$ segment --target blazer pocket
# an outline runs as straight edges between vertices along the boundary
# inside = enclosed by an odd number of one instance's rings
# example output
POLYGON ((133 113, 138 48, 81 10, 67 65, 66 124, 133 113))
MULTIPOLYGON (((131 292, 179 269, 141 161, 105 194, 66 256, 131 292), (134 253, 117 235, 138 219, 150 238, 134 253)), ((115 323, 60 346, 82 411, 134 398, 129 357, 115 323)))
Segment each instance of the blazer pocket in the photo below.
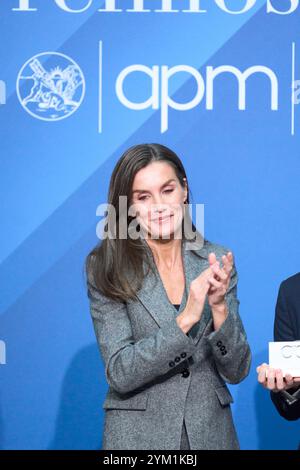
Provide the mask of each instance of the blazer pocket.
POLYGON ((139 410, 146 410, 147 406, 148 398, 148 393, 139 393, 135 395, 128 398, 115 397, 111 396, 107 396, 104 401, 102 407, 105 409, 116 409, 139 410))
POLYGON ((215 391, 220 402, 221 406, 225 407, 226 406, 234 402, 233 398, 229 390, 226 385, 222 385, 215 388, 215 391))

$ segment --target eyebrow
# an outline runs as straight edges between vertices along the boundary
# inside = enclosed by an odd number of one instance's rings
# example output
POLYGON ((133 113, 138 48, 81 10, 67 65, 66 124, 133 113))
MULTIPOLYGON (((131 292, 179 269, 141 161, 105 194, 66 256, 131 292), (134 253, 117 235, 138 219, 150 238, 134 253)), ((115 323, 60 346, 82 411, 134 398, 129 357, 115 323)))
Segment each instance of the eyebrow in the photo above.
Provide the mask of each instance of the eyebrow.
MULTIPOLYGON (((160 187, 162 188, 166 186, 171 182, 175 182, 176 180, 173 178, 172 178, 168 180, 160 187)), ((135 193, 139 193, 148 192, 150 191, 146 190, 136 189, 138 190, 134 190, 132 193, 132 194, 135 193)))

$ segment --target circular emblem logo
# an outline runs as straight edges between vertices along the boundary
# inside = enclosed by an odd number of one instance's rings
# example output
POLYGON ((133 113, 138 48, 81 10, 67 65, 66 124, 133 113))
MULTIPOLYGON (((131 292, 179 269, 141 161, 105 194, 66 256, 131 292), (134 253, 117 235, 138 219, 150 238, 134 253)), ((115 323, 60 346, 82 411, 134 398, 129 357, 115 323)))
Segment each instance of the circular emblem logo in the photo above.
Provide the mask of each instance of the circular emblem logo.
POLYGON ((28 60, 23 66, 18 74, 16 90, 20 103, 27 112, 36 118, 47 121, 57 121, 66 118, 75 112, 83 101, 85 90, 85 81, 83 73, 77 63, 69 57, 63 54, 55 52, 45 52, 37 55, 28 60))

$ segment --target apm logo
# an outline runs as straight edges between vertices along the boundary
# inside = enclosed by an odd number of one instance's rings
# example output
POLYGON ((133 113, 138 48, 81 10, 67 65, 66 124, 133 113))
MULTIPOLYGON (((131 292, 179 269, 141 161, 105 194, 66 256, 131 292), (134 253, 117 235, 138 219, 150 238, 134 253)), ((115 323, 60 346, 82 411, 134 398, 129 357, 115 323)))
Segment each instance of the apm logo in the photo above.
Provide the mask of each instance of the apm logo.
MULTIPOLYGON (((212 0, 182 0, 178 1, 170 0, 162 0, 156 2, 152 0, 132 0, 132 8, 128 9, 124 8, 125 0, 105 0, 104 6, 97 11, 101 13, 118 13, 122 12, 135 13, 151 13, 149 12, 166 13, 207 13, 205 7, 212 6, 212 0)), ((236 7, 236 1, 224 0, 214 0, 215 5, 221 10, 228 14, 237 15, 246 13, 252 9, 258 4, 257 0, 243 0, 238 3, 236 11, 232 7, 236 7)), ((55 4, 63 11, 76 14, 84 12, 97 3, 102 3, 102 0, 87 0, 82 2, 78 9, 78 0, 54 0, 55 4)), ((267 0, 266 5, 266 12, 281 15, 287 15, 292 13, 298 8, 299 0, 289 0, 283 3, 281 11, 277 9, 272 0, 267 0)), ((12 8, 13 11, 30 12, 37 11, 36 0, 19 0, 16 6, 12 8)))
MULTIPOLYGON (((121 70, 116 78, 115 89, 117 98, 122 105, 128 109, 138 111, 150 109, 160 112, 160 129, 162 134, 169 129, 169 113, 171 109, 179 111, 188 111, 196 107, 203 101, 206 110, 214 110, 214 88, 221 85, 220 78, 217 86, 215 82, 216 78, 225 74, 231 74, 238 83, 237 92, 237 108, 242 111, 246 110, 246 81, 256 74, 260 74, 265 77, 267 98, 266 102, 272 111, 278 111, 278 78, 273 70, 263 65, 254 65, 242 70, 232 65, 224 65, 216 67, 208 66, 203 74, 195 67, 183 64, 170 67, 166 65, 159 65, 148 66, 144 64, 133 64, 121 70), (172 79, 182 73, 186 74, 196 82, 196 90, 191 100, 184 102, 178 102, 172 97, 171 88, 172 79), (124 87, 125 81, 129 81, 128 89, 143 89, 138 84, 137 73, 150 81, 150 94, 145 101, 141 102, 134 101, 134 96, 130 98, 125 94, 124 87)), ((107 90, 103 84, 103 45, 101 40, 99 46, 99 103, 98 132, 102 133, 103 123, 103 94, 107 94, 107 90)))
MULTIPOLYGON (((170 110, 175 110, 181 112, 188 111, 200 105, 204 106, 207 111, 215 110, 214 93, 217 87, 222 87, 222 76, 230 74, 237 83, 236 91, 232 95, 239 111, 245 111, 247 107, 247 85, 250 79, 258 74, 263 77, 262 86, 266 96, 265 107, 273 112, 279 110, 279 81, 276 73, 269 67, 262 65, 252 65, 242 70, 233 65, 207 66, 202 73, 197 68, 190 65, 182 64, 173 66, 161 65, 131 64, 120 71, 117 76, 115 86, 116 97, 121 104, 130 111, 138 111, 151 109, 160 113, 160 129, 162 134, 169 129, 169 118, 170 110), (178 78, 183 72, 196 83, 194 96, 185 102, 175 100, 174 95, 171 91, 172 87, 172 80, 178 78), (143 84, 145 83, 145 77, 150 83, 150 94, 146 95, 146 101, 138 101, 132 90, 137 89, 142 92, 144 84, 140 86, 138 80, 140 76, 144 77, 143 84), (125 88, 132 93, 125 92, 125 88)), ((295 77, 296 44, 292 42, 292 57, 290 75, 290 123, 291 135, 295 135, 295 110, 300 101, 300 82, 295 77)), ((103 45, 101 40, 99 46, 99 99, 98 132, 102 133, 103 123, 103 88, 107 94, 106 84, 103 85, 103 45)))
POLYGON ((161 133, 167 132, 169 125, 169 110, 186 111, 193 109, 203 101, 206 110, 214 110, 214 80, 219 76, 225 73, 233 75, 237 81, 238 85, 238 93, 237 102, 239 110, 246 110, 246 83, 247 79, 256 74, 262 74, 266 77, 270 90, 270 106, 271 110, 278 110, 278 81, 275 72, 268 67, 261 65, 252 66, 242 71, 236 67, 231 65, 224 65, 216 67, 207 66, 204 77, 196 68, 186 65, 178 65, 173 67, 163 66, 154 66, 150 67, 140 64, 135 64, 127 67, 121 71, 117 78, 116 85, 116 92, 118 100, 127 108, 131 110, 145 110, 150 108, 160 111, 161 133), (145 74, 150 79, 152 94, 148 97, 146 101, 137 103, 129 99, 124 92, 124 82, 137 72, 141 74, 145 74), (171 79, 184 72, 195 80, 196 84, 196 90, 195 95, 191 100, 184 103, 175 101, 170 95, 171 79))
POLYGON ((0 340, 0 365, 5 365, 6 363, 6 345, 4 341, 2 340, 0 340))

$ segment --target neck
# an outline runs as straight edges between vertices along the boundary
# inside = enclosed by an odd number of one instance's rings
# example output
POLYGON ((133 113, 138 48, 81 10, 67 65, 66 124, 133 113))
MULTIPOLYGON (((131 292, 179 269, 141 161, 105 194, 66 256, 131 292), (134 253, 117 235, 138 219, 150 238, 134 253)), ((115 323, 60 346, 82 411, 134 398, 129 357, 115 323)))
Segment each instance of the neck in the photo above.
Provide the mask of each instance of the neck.
POLYGON ((147 242, 152 252, 157 266, 163 269, 170 271, 174 270, 181 262, 182 250, 182 239, 166 239, 162 240, 156 239, 146 239, 147 242))

